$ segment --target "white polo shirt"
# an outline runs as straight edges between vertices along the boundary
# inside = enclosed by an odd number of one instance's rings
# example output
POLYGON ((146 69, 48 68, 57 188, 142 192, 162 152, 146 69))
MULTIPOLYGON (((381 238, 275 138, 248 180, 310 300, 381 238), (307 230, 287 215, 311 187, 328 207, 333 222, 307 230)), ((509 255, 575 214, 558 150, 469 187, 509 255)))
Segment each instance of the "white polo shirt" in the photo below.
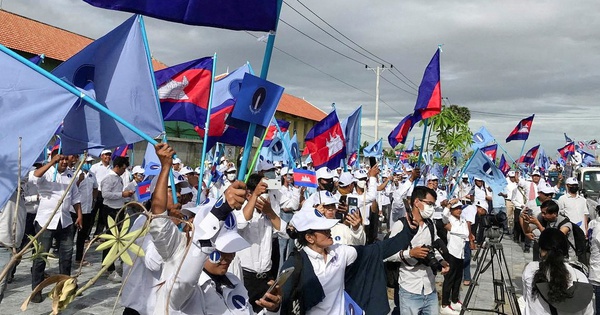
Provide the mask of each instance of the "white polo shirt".
MULTIPOLYGON (((101 160, 100 162, 93 164, 90 168, 90 172, 94 174, 96 177, 97 182, 99 186, 100 186, 103 179, 109 174, 112 169, 112 164, 111 166, 110 162, 108 166, 104 166, 101 160)), ((101 191, 101 187, 98 187, 99 191, 101 191)))
POLYGON ((35 220, 40 226, 44 226, 50 219, 49 230, 55 230, 60 220, 62 228, 69 226, 73 223, 70 213, 70 209, 76 204, 80 203, 80 193, 75 182, 67 193, 61 206, 54 216, 51 215, 63 194, 73 177, 73 175, 70 171, 66 170, 62 173, 56 173, 56 180, 54 182, 55 166, 51 166, 41 177, 36 177, 32 172, 30 179, 37 187, 40 198, 40 202, 35 220))
POLYGON ((303 248, 313 266, 314 272, 322 287, 325 295, 324 299, 305 313, 308 315, 345 315, 345 310, 344 291, 345 287, 344 282, 345 268, 356 260, 357 256, 357 252, 353 247, 335 244, 327 248, 328 252, 326 257, 314 251, 307 247, 303 248))
MULTIPOLYGON (((98 184, 96 178, 94 174, 90 172, 84 172, 85 178, 79 183, 78 187, 80 194, 82 214, 87 214, 91 213, 93 205, 93 189, 98 189, 98 184)), ((74 212, 74 209, 71 209, 71 212, 74 212)))
POLYGON ((586 199, 582 196, 578 194, 574 196, 567 194, 561 196, 558 200, 559 211, 564 215, 570 219, 570 221, 580 226, 584 231, 587 236, 587 232, 585 229, 585 224, 583 224, 586 216, 589 216, 586 199))

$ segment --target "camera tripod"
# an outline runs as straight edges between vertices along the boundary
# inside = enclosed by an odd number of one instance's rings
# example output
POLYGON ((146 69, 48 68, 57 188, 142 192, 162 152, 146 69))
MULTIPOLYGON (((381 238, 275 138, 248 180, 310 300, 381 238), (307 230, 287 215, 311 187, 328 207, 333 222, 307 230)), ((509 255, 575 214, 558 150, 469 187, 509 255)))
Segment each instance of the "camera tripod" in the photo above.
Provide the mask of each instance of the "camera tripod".
POLYGON ((470 285, 464 299, 460 314, 464 315, 466 311, 477 311, 490 312, 498 314, 505 314, 504 306, 507 297, 513 315, 521 315, 521 314, 514 287, 503 250, 503 246, 497 238, 492 238, 484 242, 481 248, 474 257, 477 261, 477 266, 470 285), (488 270, 491 265, 492 271, 494 294, 494 301, 495 305, 493 309, 481 309, 468 307, 476 285, 478 285, 479 277, 488 270), (486 261, 489 255, 490 258, 489 262, 486 261))

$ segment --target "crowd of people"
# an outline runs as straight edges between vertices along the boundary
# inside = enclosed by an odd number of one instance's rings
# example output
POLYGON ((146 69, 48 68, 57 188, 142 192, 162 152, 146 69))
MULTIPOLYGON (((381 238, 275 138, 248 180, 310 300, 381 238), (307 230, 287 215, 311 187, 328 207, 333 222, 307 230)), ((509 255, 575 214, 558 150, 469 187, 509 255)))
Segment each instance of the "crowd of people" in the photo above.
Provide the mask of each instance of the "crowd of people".
MULTIPOLYGON (((58 257, 59 273, 69 275, 73 266, 92 267, 83 255, 85 244, 95 235, 106 233, 110 221, 121 222, 128 213, 132 219, 130 231, 141 228, 149 218, 136 207, 123 208, 129 201, 137 200, 136 186, 144 180, 153 180, 150 186, 151 198, 145 206, 152 213, 149 233, 135 241, 146 253, 121 271, 113 264, 108 269, 107 278, 114 282, 125 282, 121 302, 126 314, 346 314, 350 309, 375 314, 459 314, 462 308, 460 290, 471 284, 471 253, 486 242, 487 216, 500 218, 497 228, 522 246, 523 253, 533 252, 533 260, 523 271, 524 314, 591 314, 600 309, 600 249, 600 216, 591 216, 584 197, 579 194, 577 178, 569 177, 551 185, 538 169, 526 174, 509 170, 505 191, 493 191, 482 178, 461 174, 443 181, 432 173, 422 175, 420 169, 401 164, 399 168, 361 165, 355 171, 321 168, 314 170, 310 163, 296 166, 316 172, 317 188, 294 185, 294 168, 266 160, 261 161, 245 183, 237 181, 239 165, 224 158, 211 175, 199 179, 200 169, 186 166, 166 143, 155 147, 162 166, 159 175, 147 179, 141 166, 130 167, 128 157, 113 157, 110 150, 103 150, 97 163, 89 156, 77 172, 78 157, 52 152, 48 163, 37 163, 22 183, 21 201, 16 212, 16 192, 0 214, 0 267, 7 264, 14 248, 18 249, 27 243, 28 237, 48 226, 38 239, 42 253, 52 252, 58 257), (580 231, 591 249, 588 254, 579 248, 580 231), (444 275, 441 296, 436 289, 437 274, 444 275), (394 308, 390 310, 387 291, 393 292, 394 308), (591 297, 592 291, 596 293, 595 306, 591 297), (278 277, 285 269, 287 278, 278 277), (566 189, 560 198, 553 198, 566 189)), ((37 255, 31 267, 32 290, 46 278, 46 261, 37 255)), ((14 269, 0 284, 0 303, 7 285, 14 278, 14 269)), ((30 301, 39 304, 45 298, 39 291, 30 301)))

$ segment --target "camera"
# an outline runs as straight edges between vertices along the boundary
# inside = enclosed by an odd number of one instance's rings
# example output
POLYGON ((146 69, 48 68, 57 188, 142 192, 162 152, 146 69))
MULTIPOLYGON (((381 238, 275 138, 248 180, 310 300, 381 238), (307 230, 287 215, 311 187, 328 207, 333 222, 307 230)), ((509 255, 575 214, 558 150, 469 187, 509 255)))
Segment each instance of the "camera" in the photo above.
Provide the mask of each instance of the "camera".
POLYGON ((507 218, 506 213, 502 212, 498 212, 500 213, 492 214, 488 214, 482 217, 481 221, 482 227, 486 228, 495 227, 503 227, 505 222, 507 218))
POLYGON ((448 251, 446 246, 442 240, 438 239, 431 245, 423 245, 421 246, 429 249, 427 256, 423 258, 416 259, 422 264, 431 268, 435 271, 442 271, 443 266, 437 258, 436 259, 435 250, 438 250, 444 259, 447 260, 448 251))

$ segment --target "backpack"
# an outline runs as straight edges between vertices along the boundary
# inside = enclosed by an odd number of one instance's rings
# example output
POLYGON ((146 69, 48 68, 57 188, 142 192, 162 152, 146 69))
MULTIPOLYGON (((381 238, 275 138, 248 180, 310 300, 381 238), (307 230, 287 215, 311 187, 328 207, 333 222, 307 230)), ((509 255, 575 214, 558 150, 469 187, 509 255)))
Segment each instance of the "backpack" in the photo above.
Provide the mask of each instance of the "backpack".
MULTIPOLYGON (((572 227, 571 232, 573 236, 574 244, 568 243, 574 250, 578 260, 580 262, 589 267, 589 256, 588 254, 590 250, 586 238, 585 234, 580 226, 574 223, 571 224, 572 227)), ((569 222, 570 222, 569 218, 565 218, 564 220, 560 222, 557 226, 560 230, 560 227, 569 222)))

